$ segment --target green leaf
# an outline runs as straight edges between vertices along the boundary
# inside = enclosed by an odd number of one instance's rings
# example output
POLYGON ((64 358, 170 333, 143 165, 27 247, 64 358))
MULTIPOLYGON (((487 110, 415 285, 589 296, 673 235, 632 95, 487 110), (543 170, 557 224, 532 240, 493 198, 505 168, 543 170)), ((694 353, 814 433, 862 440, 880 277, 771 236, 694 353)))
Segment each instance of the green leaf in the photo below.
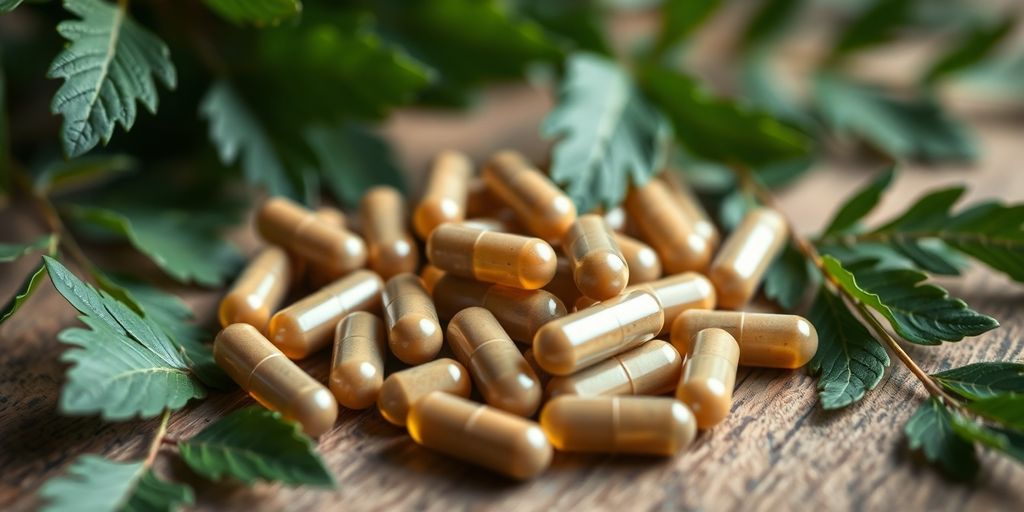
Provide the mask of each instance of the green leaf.
POLYGON ((970 400, 978 400, 990 398, 1010 392, 1024 393, 1024 363, 1004 362, 979 362, 933 374, 931 375, 948 390, 970 400))
POLYGON ((37 289, 43 281, 46 274, 45 264, 40 263, 36 269, 26 277, 24 281, 16 293, 4 307, 0 312, 0 326, 14 315, 37 289))
POLYGON ((331 126, 317 125, 309 128, 306 133, 306 140, 319 162, 319 174, 340 204, 350 207, 357 206, 366 191, 376 185, 389 185, 403 191, 407 189, 403 172, 399 167, 386 140, 352 123, 343 123, 331 126))
POLYGON ((0 0, 0 14, 8 13, 12 11, 20 5, 24 0, 0 0))
POLYGON ((158 98, 154 76, 170 89, 176 87, 176 73, 165 44, 129 17, 126 11, 127 3, 112 4, 98 0, 64 0, 64 8, 83 19, 61 22, 57 27, 58 32, 71 42, 54 60, 47 74, 48 78, 64 78, 64 82, 54 97, 51 106, 52 113, 65 116, 61 131, 62 148, 68 157, 81 156, 102 140, 105 145, 111 139, 116 124, 120 124, 124 130, 130 130, 135 120, 138 100, 153 114, 157 108, 158 98))
POLYGON ((766 297, 778 303, 784 310, 793 311, 798 307, 809 289, 816 288, 819 280, 819 275, 811 262, 804 257, 792 244, 787 244, 780 257, 775 260, 768 270, 765 276, 763 289, 766 297))
POLYGON ((909 445, 912 450, 921 450, 926 459, 936 464, 950 476, 962 480, 972 479, 977 473, 979 467, 974 446, 954 432, 954 415, 938 399, 931 397, 920 406, 904 427, 904 431, 909 441, 909 445))
POLYGON ((913 0, 875 0, 872 4, 859 13, 855 19, 846 27, 838 38, 827 60, 833 64, 845 57, 855 52, 869 47, 888 42, 893 38, 897 30, 908 23, 911 19, 913 0))
POLYGON ((567 74, 562 86, 558 104, 542 123, 541 132, 545 137, 556 139, 550 173, 553 180, 564 187, 580 212, 589 212, 600 206, 611 209, 621 203, 629 186, 643 184, 663 169, 670 132, 668 124, 660 112, 646 102, 627 75, 614 62, 593 54, 583 53, 569 57, 567 74))
POLYGON ((40 496, 48 502, 42 510, 49 512, 75 512, 85 510, 93 512, 138 511, 172 511, 194 503, 193 491, 189 486, 159 479, 143 462, 116 462, 94 455, 82 455, 70 466, 66 474, 49 480, 40 490, 40 496))
POLYGON ((517 0, 518 12, 542 27, 550 35, 568 39, 574 49, 606 55, 611 55, 611 50, 605 38, 602 22, 602 11, 595 1, 551 2, 547 0, 517 0))
POLYGON ((223 18, 237 25, 253 25, 257 26, 274 25, 299 14, 303 8, 300 0, 204 0, 207 6, 223 18))
POLYGON ((926 85, 934 85, 942 79, 948 77, 971 67, 985 59, 991 52, 1012 30, 1017 20, 1011 17, 990 23, 980 23, 970 27, 953 46, 935 60, 924 74, 921 81, 926 85))
POLYGON ((83 188, 115 177, 135 169, 138 163, 132 156, 119 154, 108 155, 89 155, 69 160, 58 160, 44 167, 36 176, 34 180, 34 188, 42 194, 52 194, 65 192, 69 190, 83 188))
POLYGON ((740 43, 741 49, 748 50, 762 46, 781 35, 804 4, 804 0, 764 0, 752 16, 743 33, 740 43))
POLYGON ((959 415, 954 415, 952 424, 954 432, 965 441, 978 443, 1001 452, 1015 459, 1019 462, 1024 463, 1024 433, 1013 430, 983 425, 959 415))
POLYGON ((654 48, 654 55, 661 55, 694 32, 721 4, 721 0, 684 0, 674 1, 670 0, 662 3, 661 16, 661 29, 654 48))
POLYGON ((1024 80, 1024 49, 1018 45, 1015 49, 986 60, 964 72, 962 76, 967 84, 976 90, 991 95, 995 94, 1018 100, 1024 96, 1024 88, 1019 87, 1024 80))
POLYGON ((808 365, 809 372, 813 375, 818 375, 819 398, 824 409, 835 409, 845 407, 859 400, 879 383, 890 360, 885 349, 850 312, 841 298, 821 285, 808 317, 818 333, 819 345, 817 352, 808 365))
POLYGON ((235 412, 217 421, 189 440, 178 442, 182 458, 194 471, 211 480, 220 480, 227 475, 249 485, 259 480, 276 481, 291 485, 311 485, 334 488, 334 479, 315 450, 316 445, 309 437, 303 434, 296 423, 282 419, 279 413, 269 411, 260 407, 250 407, 235 412))
POLYGON ((0 263, 12 262, 28 254, 45 249, 49 248, 54 241, 54 235, 50 234, 46 234, 30 242, 24 243, 4 244, 0 244, 0 263))
POLYGON ((91 329, 67 328, 57 336, 60 341, 77 347, 65 351, 60 360, 73 364, 67 373, 67 381, 62 391, 60 408, 66 414, 86 414, 99 413, 108 421, 124 420, 137 416, 145 418, 155 416, 165 409, 175 410, 183 407, 189 399, 205 397, 205 390, 192 374, 178 349, 162 329, 150 318, 143 318, 123 304, 104 292, 99 292, 81 281, 55 259, 44 257, 47 270, 57 291, 84 315, 79 318, 91 329))
POLYGON ((863 217, 873 210, 880 200, 882 194, 890 185, 894 176, 894 167, 890 167, 881 173, 871 182, 860 190, 842 206, 824 231, 825 236, 843 233, 851 231, 863 217))
POLYGON ((798 101, 793 93, 782 86, 782 81, 772 68, 773 60, 778 55, 778 51, 773 47, 765 45, 746 54, 739 65, 739 86, 744 98, 756 107, 760 108, 784 121, 805 128, 817 128, 815 122, 798 101))
POLYGON ((968 409, 986 418, 997 422, 1007 427, 1024 431, 1024 393, 1008 393, 974 400, 967 404, 968 409))

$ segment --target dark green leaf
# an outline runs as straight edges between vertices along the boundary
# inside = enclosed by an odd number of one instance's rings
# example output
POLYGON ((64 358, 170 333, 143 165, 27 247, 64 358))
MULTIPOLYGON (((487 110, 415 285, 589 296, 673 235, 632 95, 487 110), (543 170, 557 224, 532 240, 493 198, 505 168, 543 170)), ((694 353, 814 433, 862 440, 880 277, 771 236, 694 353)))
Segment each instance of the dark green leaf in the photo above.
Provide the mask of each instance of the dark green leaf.
POLYGON ((661 15, 661 29, 654 48, 655 55, 661 55, 686 38, 694 32, 721 4, 721 0, 668 0, 662 4, 661 15))
POLYGON ((51 234, 46 234, 28 243, 0 244, 0 263, 12 262, 30 253, 49 248, 54 241, 54 236, 51 234))
POLYGON ((43 281, 46 274, 46 269, 44 264, 40 263, 36 269, 26 277, 24 281, 16 293, 4 307, 0 312, 0 326, 16 313, 35 291, 43 281))
POLYGON ((894 239, 891 243, 891 248, 897 251, 923 270, 937 275, 959 275, 961 270, 965 265, 964 257, 950 248, 943 241, 936 239, 904 240, 894 239))
POLYGON ((775 48, 766 46, 748 53, 740 63, 739 68, 740 72, 739 85, 745 99, 757 107, 762 109, 784 121, 789 122, 801 127, 810 127, 814 126, 814 121, 799 103, 793 93, 782 86, 782 81, 772 68, 772 60, 778 53, 775 48))
POLYGON ((21 4, 23 0, 0 0, 0 14, 8 13, 12 11, 16 8, 21 4))
POLYGON ((945 472, 952 477, 963 480, 973 479, 979 469, 974 446, 954 432, 954 416, 938 399, 931 397, 921 405, 904 427, 904 431, 909 441, 909 445, 912 450, 921 450, 926 459, 936 464, 945 472))
POLYGON ((998 56, 986 60, 963 73, 963 77, 967 84, 989 95, 995 94, 1017 99, 1024 97, 1024 89, 1019 85, 1024 82, 1024 49, 1018 45, 1015 49, 998 56))
POLYGON ((922 82, 926 84, 934 84, 944 78, 957 73, 970 67, 985 59, 996 46, 1002 40, 1012 31, 1016 21, 1012 16, 993 23, 978 24, 970 27, 953 46, 935 60, 924 74, 922 82))
POLYGON ((605 38, 602 23, 602 13, 595 0, 577 0, 561 2, 551 2, 547 0, 518 0, 516 3, 520 12, 541 26, 550 34, 569 39, 573 48, 606 55, 612 53, 605 38))
POLYGON ((253 25, 257 26, 274 25, 299 14, 303 8, 300 0, 204 0, 207 6, 222 17, 238 25, 253 25))
POLYGON ((137 161, 129 155, 115 154, 108 155, 90 155, 68 160, 60 160, 52 163, 41 170, 34 180, 34 187, 43 194, 59 193, 88 186, 111 179, 119 175, 133 170, 137 165, 137 161))
POLYGON ((979 414, 987 419, 995 421, 1006 427, 1024 431, 1024 393, 1008 393, 989 397, 981 398, 968 403, 967 407, 972 411, 979 414))
POLYGON ((966 190, 962 185, 949 188, 934 190, 919 199, 902 214, 873 231, 873 234, 907 231, 915 231, 933 229, 945 222, 947 213, 963 194, 966 190))
POLYGON ((763 289, 766 297, 777 302, 784 310, 794 311, 810 289, 816 288, 819 279, 819 275, 811 262, 804 257, 792 244, 787 244, 785 249, 769 268, 765 276, 763 289))
POLYGON ((875 178, 872 182, 865 186, 853 196, 842 206, 824 231, 824 235, 833 235, 851 231, 878 203, 882 194, 891 183, 894 176, 894 167, 890 167, 875 178))
POLYGON ((741 38, 741 47, 748 50, 762 45, 777 37, 785 30, 801 7, 804 0, 764 0, 755 13, 751 16, 751 20, 746 27, 741 38))
POLYGON ((758 206, 757 202, 751 196, 740 189, 735 189, 724 197, 720 203, 718 215, 720 224, 728 231, 732 231, 740 224, 742 220, 750 211, 758 206))
POLYGON ((116 462, 94 455, 82 455, 70 466, 66 474, 49 480, 40 490, 40 495, 48 502, 42 510, 49 512, 74 512, 87 510, 93 512, 138 511, 172 511, 194 503, 193 491, 189 486, 159 479, 143 462, 116 462))
POLYGON ((319 161, 320 175, 335 197, 341 204, 352 207, 358 205, 366 190, 376 185, 389 185, 401 190, 405 190, 404 174, 398 166, 387 142, 376 135, 352 123, 330 126, 317 125, 307 130, 305 138, 319 161))
POLYGON ((948 390, 970 400, 976 400, 990 398, 1010 392, 1024 393, 1024 363, 1004 362, 981 362, 955 368, 931 375, 948 390))
POLYGON ((911 17, 914 2, 910 0, 875 0, 873 4, 864 9, 843 31, 837 40, 827 60, 834 63, 855 52, 869 47, 888 42, 893 38, 897 30, 909 22, 911 17))
POLYGON ((959 415, 954 415, 952 424, 954 432, 965 441, 978 443, 1001 452, 1015 459, 1019 462, 1024 463, 1024 432, 1013 430, 983 425, 959 415))

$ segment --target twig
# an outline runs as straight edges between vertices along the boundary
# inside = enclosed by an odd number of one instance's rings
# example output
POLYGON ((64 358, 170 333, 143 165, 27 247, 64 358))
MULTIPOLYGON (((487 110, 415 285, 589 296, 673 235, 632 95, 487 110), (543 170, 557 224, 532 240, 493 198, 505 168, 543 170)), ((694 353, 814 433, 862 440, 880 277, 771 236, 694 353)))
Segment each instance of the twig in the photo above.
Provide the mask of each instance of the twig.
POLYGON ((155 460, 167 431, 167 427, 171 413, 170 409, 164 409, 158 428, 150 444, 147 456, 144 462, 144 467, 151 467, 155 460))
POLYGON ((12 164, 11 168, 13 180, 16 186, 22 190, 32 201, 39 211, 51 232, 57 235, 60 247, 87 273, 92 274, 96 267, 86 255, 63 222, 56 208, 48 197, 38 191, 34 186, 26 173, 12 164))

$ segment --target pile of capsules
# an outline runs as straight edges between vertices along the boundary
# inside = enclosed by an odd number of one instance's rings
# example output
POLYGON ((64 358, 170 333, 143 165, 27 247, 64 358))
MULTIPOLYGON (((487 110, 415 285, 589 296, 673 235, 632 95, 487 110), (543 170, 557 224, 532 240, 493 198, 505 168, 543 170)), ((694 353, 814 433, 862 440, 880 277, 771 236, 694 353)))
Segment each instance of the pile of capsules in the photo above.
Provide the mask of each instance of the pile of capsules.
POLYGON ((741 312, 787 239, 786 221, 770 209, 752 210, 719 249, 716 229, 686 187, 666 174, 630 190, 623 209, 579 216, 570 198, 520 155, 507 150, 492 156, 477 179, 467 156, 446 150, 433 163, 426 190, 411 216, 413 231, 424 241, 427 264, 420 270, 419 247, 408 228, 405 200, 397 190, 380 186, 367 191, 359 208, 363 239, 348 229, 344 214, 333 209, 310 210, 283 198, 269 198, 256 213, 257 230, 268 245, 252 260, 220 303, 219 318, 224 327, 213 344, 216 362, 260 403, 299 423, 314 438, 333 428, 340 405, 354 410, 376 406, 387 421, 406 428, 417 444, 519 479, 533 478, 550 466, 553 450, 671 455, 691 444, 698 430, 718 425, 730 412, 737 365, 790 369, 806 364, 819 344, 812 324, 798 316, 741 312), (328 388, 294 363, 334 344, 328 388), (304 281, 319 291, 279 310, 290 286, 304 281), (409 367, 384 377, 388 352, 409 367), (437 358, 445 339, 454 358, 437 358), (471 381, 476 387, 483 403, 471 401, 471 381))

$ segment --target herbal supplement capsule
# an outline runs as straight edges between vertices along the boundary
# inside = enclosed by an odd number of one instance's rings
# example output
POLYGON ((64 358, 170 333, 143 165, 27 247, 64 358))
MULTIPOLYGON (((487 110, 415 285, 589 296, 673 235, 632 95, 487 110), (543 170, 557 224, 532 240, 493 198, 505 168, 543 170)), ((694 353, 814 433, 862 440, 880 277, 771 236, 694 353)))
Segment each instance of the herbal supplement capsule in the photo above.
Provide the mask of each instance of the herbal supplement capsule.
POLYGON ((329 206, 320 206, 313 212, 317 217, 335 226, 343 229, 347 228, 347 219, 344 213, 339 209, 329 206))
POLYGON ((484 231, 495 231, 509 233, 515 233, 511 225, 503 219, 495 217, 478 217, 476 218, 468 219, 458 223, 458 225, 484 231))
POLYGON ((433 391, 440 391, 468 398, 471 390, 470 378, 465 368, 454 359, 442 358, 394 373, 385 380, 377 399, 377 405, 383 417, 388 421, 398 426, 405 426, 410 407, 420 399, 433 391))
POLYGON ((386 280, 399 273, 416 271, 419 260, 418 250, 415 242, 404 226, 406 222, 404 198, 395 188, 387 186, 376 186, 367 191, 362 200, 361 207, 363 230, 369 251, 369 267, 386 280))
POLYGON ((746 366, 792 369, 801 367, 812 359, 818 349, 818 336, 814 327, 808 320, 796 315, 719 311, 692 310, 683 313, 672 323, 671 342, 684 357, 690 349, 691 341, 698 332, 708 328, 720 328, 732 335, 740 346, 739 365, 746 366))
POLYGON ((709 328, 701 331, 694 337, 692 350, 683 368, 683 374, 676 392, 676 397, 689 406, 697 420, 697 425, 702 429, 710 428, 723 421, 730 411, 740 349, 734 338, 727 332, 721 329, 709 328))
MULTIPOLYGON (((330 272, 319 266, 309 266, 305 265, 305 261, 299 261, 303 271, 294 273, 296 276, 305 275, 307 285, 314 289, 321 288, 335 279, 339 276, 335 273, 330 272)), ((328 206, 320 206, 315 211, 315 215, 319 218, 341 229, 347 229, 347 219, 344 213, 336 208, 328 206)), ((293 258, 300 260, 302 258, 293 258)))
POLYGON ((369 270, 359 270, 333 282, 325 287, 277 312, 271 319, 268 330, 270 341, 291 359, 302 359, 326 346, 331 342, 335 327, 338 321, 353 311, 373 310, 380 307, 383 284, 379 276, 369 270))
POLYGON ((549 244, 540 239, 505 233, 479 230, 454 224, 445 224, 435 229, 427 241, 427 255, 431 264, 451 274, 523 289, 537 289, 547 284, 554 276, 557 264, 554 251, 549 244))
POLYGON ((600 303, 548 323, 538 330, 533 343, 534 355, 539 365, 552 375, 561 376, 568 375, 599 362, 611 356, 631 349, 653 338, 662 328, 664 317, 661 306, 654 294, 648 291, 638 290, 600 303))
POLYGON ((666 397, 611 396, 587 397, 566 395, 555 398, 547 403, 541 412, 540 421, 541 427, 554 447, 560 451, 575 452, 602 452, 671 456, 690 445, 696 436, 696 428, 694 416, 684 404, 674 399, 666 397))
POLYGON ((566 394, 587 396, 608 395, 660 395, 674 391, 680 379, 682 364, 682 359, 674 347, 666 342, 655 339, 631 350, 615 356, 595 365, 568 376, 551 378, 546 388, 547 396, 552 397, 566 394))
POLYGON ((366 312, 354 312, 343 318, 337 325, 334 344, 329 382, 330 389, 341 405, 351 409, 364 409, 373 405, 376 401, 384 379, 384 365, 386 354, 386 334, 382 320, 374 314, 366 312))
POLYGON ((621 206, 617 206, 607 211, 603 214, 605 221, 610 229, 616 232, 625 231, 627 220, 625 211, 621 206))
POLYGON ((556 296, 567 308, 572 308, 583 296, 576 285, 573 275, 572 266, 568 259, 564 258, 558 258, 556 265, 556 272, 553 279, 543 288, 556 296))
POLYGON ((498 472, 510 477, 522 480, 530 479, 544 471, 550 464, 553 453, 551 446, 541 429, 536 423, 489 406, 444 393, 433 392, 414 404, 410 413, 408 423, 409 433, 416 443, 451 456, 498 472))
POLYGON ((706 269, 713 253, 714 247, 708 240, 696 233, 693 220, 677 204, 663 182, 659 180, 653 179, 642 186, 631 189, 626 198, 625 207, 631 219, 639 230, 645 242, 651 244, 657 252, 662 265, 667 273, 672 274, 688 271, 701 271, 706 269))
POLYGON ((438 354, 443 342, 443 334, 434 306, 428 293, 417 275, 410 273, 404 273, 395 276, 387 281, 383 295, 384 308, 388 329, 388 344, 393 354, 406 364, 415 365, 430 361, 438 354))
POLYGON ((367 256, 366 246, 360 237, 321 218, 307 209, 285 198, 273 197, 264 202, 257 213, 256 222, 258 231, 265 240, 286 249, 337 278, 365 265, 367 256))
MULTIPOLYGON (((710 281, 702 275, 694 272, 681 273, 646 283, 630 286, 624 290, 623 294, 639 290, 644 290, 653 293, 660 303, 663 310, 665 319, 661 333, 669 333, 672 326, 672 322, 685 311, 692 309, 714 309, 716 301, 716 296, 714 288, 710 281)), ((584 297, 576 302, 577 310, 587 308, 597 303, 584 297)))
POLYGON ((437 282, 432 295, 439 316, 444 319, 450 319, 462 310, 471 307, 482 307, 491 312, 512 339, 520 343, 531 344, 537 330, 546 323, 566 315, 566 308, 558 298, 545 290, 523 290, 504 286, 485 283, 450 275, 446 275, 437 282))
POLYGON ((675 172, 665 172, 660 175, 661 180, 666 184, 676 203, 692 220, 695 234, 707 240, 708 244, 715 248, 721 240, 717 229, 692 191, 678 176, 675 172))
POLYGON ((542 389, 538 378, 494 316, 487 309, 472 306, 456 314, 449 323, 447 332, 449 345, 459 361, 468 368, 474 382, 488 404, 502 410, 524 417, 531 417, 539 405, 542 397, 542 389))
POLYGON ((767 269, 784 247, 788 236, 788 228, 784 217, 776 211, 765 208, 758 208, 748 213, 739 226, 728 238, 712 263, 708 276, 714 284, 717 291, 719 306, 728 309, 739 309, 746 305, 755 293, 761 282, 767 269))
POLYGON ((562 246, 573 267, 574 280, 578 288, 585 296, 598 300, 608 299, 621 293, 629 281, 629 268, 611 232, 600 215, 586 214, 577 218, 562 241, 562 246))
POLYGON ((327 388, 308 375, 265 338, 256 328, 250 325, 238 323, 224 328, 216 337, 213 348, 213 355, 216 362, 235 382, 261 404, 269 409, 280 412, 285 418, 297 421, 301 424, 305 433, 314 438, 332 429, 337 416, 338 410, 336 401, 327 388))
POLYGON ((218 311, 218 316, 222 327, 237 323, 245 323, 253 326, 264 333, 271 315, 276 311, 287 293, 292 278, 290 262, 286 252, 279 247, 271 246, 263 249, 246 267, 235 281, 230 291, 222 298, 218 311))
POLYGON ((614 239, 621 252, 629 271, 628 285, 634 285, 651 281, 659 278, 662 273, 662 266, 657 254, 650 246, 636 239, 620 233, 614 233, 614 239))
POLYGON ((468 183, 473 171, 469 158, 461 152, 447 150, 440 153, 434 161, 425 193, 415 210, 413 218, 414 229, 420 238, 426 239, 437 226, 446 222, 459 222, 464 219, 468 192, 468 183))
POLYGON ((529 348, 523 352, 523 357, 537 376, 543 388, 546 387, 548 382, 551 380, 551 376, 540 367, 533 355, 533 348, 529 348))
POLYGON ((420 278, 426 290, 427 290, 431 295, 436 284, 446 273, 442 270, 432 265, 428 264, 423 266, 420 272, 420 278))
POLYGON ((483 217, 492 217, 499 212, 507 208, 507 205, 494 195, 487 186, 482 177, 477 176, 469 179, 466 203, 466 218, 483 217))
POLYGON ((531 233, 546 240, 560 240, 575 220, 577 213, 573 202, 541 172, 531 166, 521 154, 511 151, 502 151, 497 153, 488 161, 483 170, 483 178, 489 189, 504 202, 510 206, 531 233))

